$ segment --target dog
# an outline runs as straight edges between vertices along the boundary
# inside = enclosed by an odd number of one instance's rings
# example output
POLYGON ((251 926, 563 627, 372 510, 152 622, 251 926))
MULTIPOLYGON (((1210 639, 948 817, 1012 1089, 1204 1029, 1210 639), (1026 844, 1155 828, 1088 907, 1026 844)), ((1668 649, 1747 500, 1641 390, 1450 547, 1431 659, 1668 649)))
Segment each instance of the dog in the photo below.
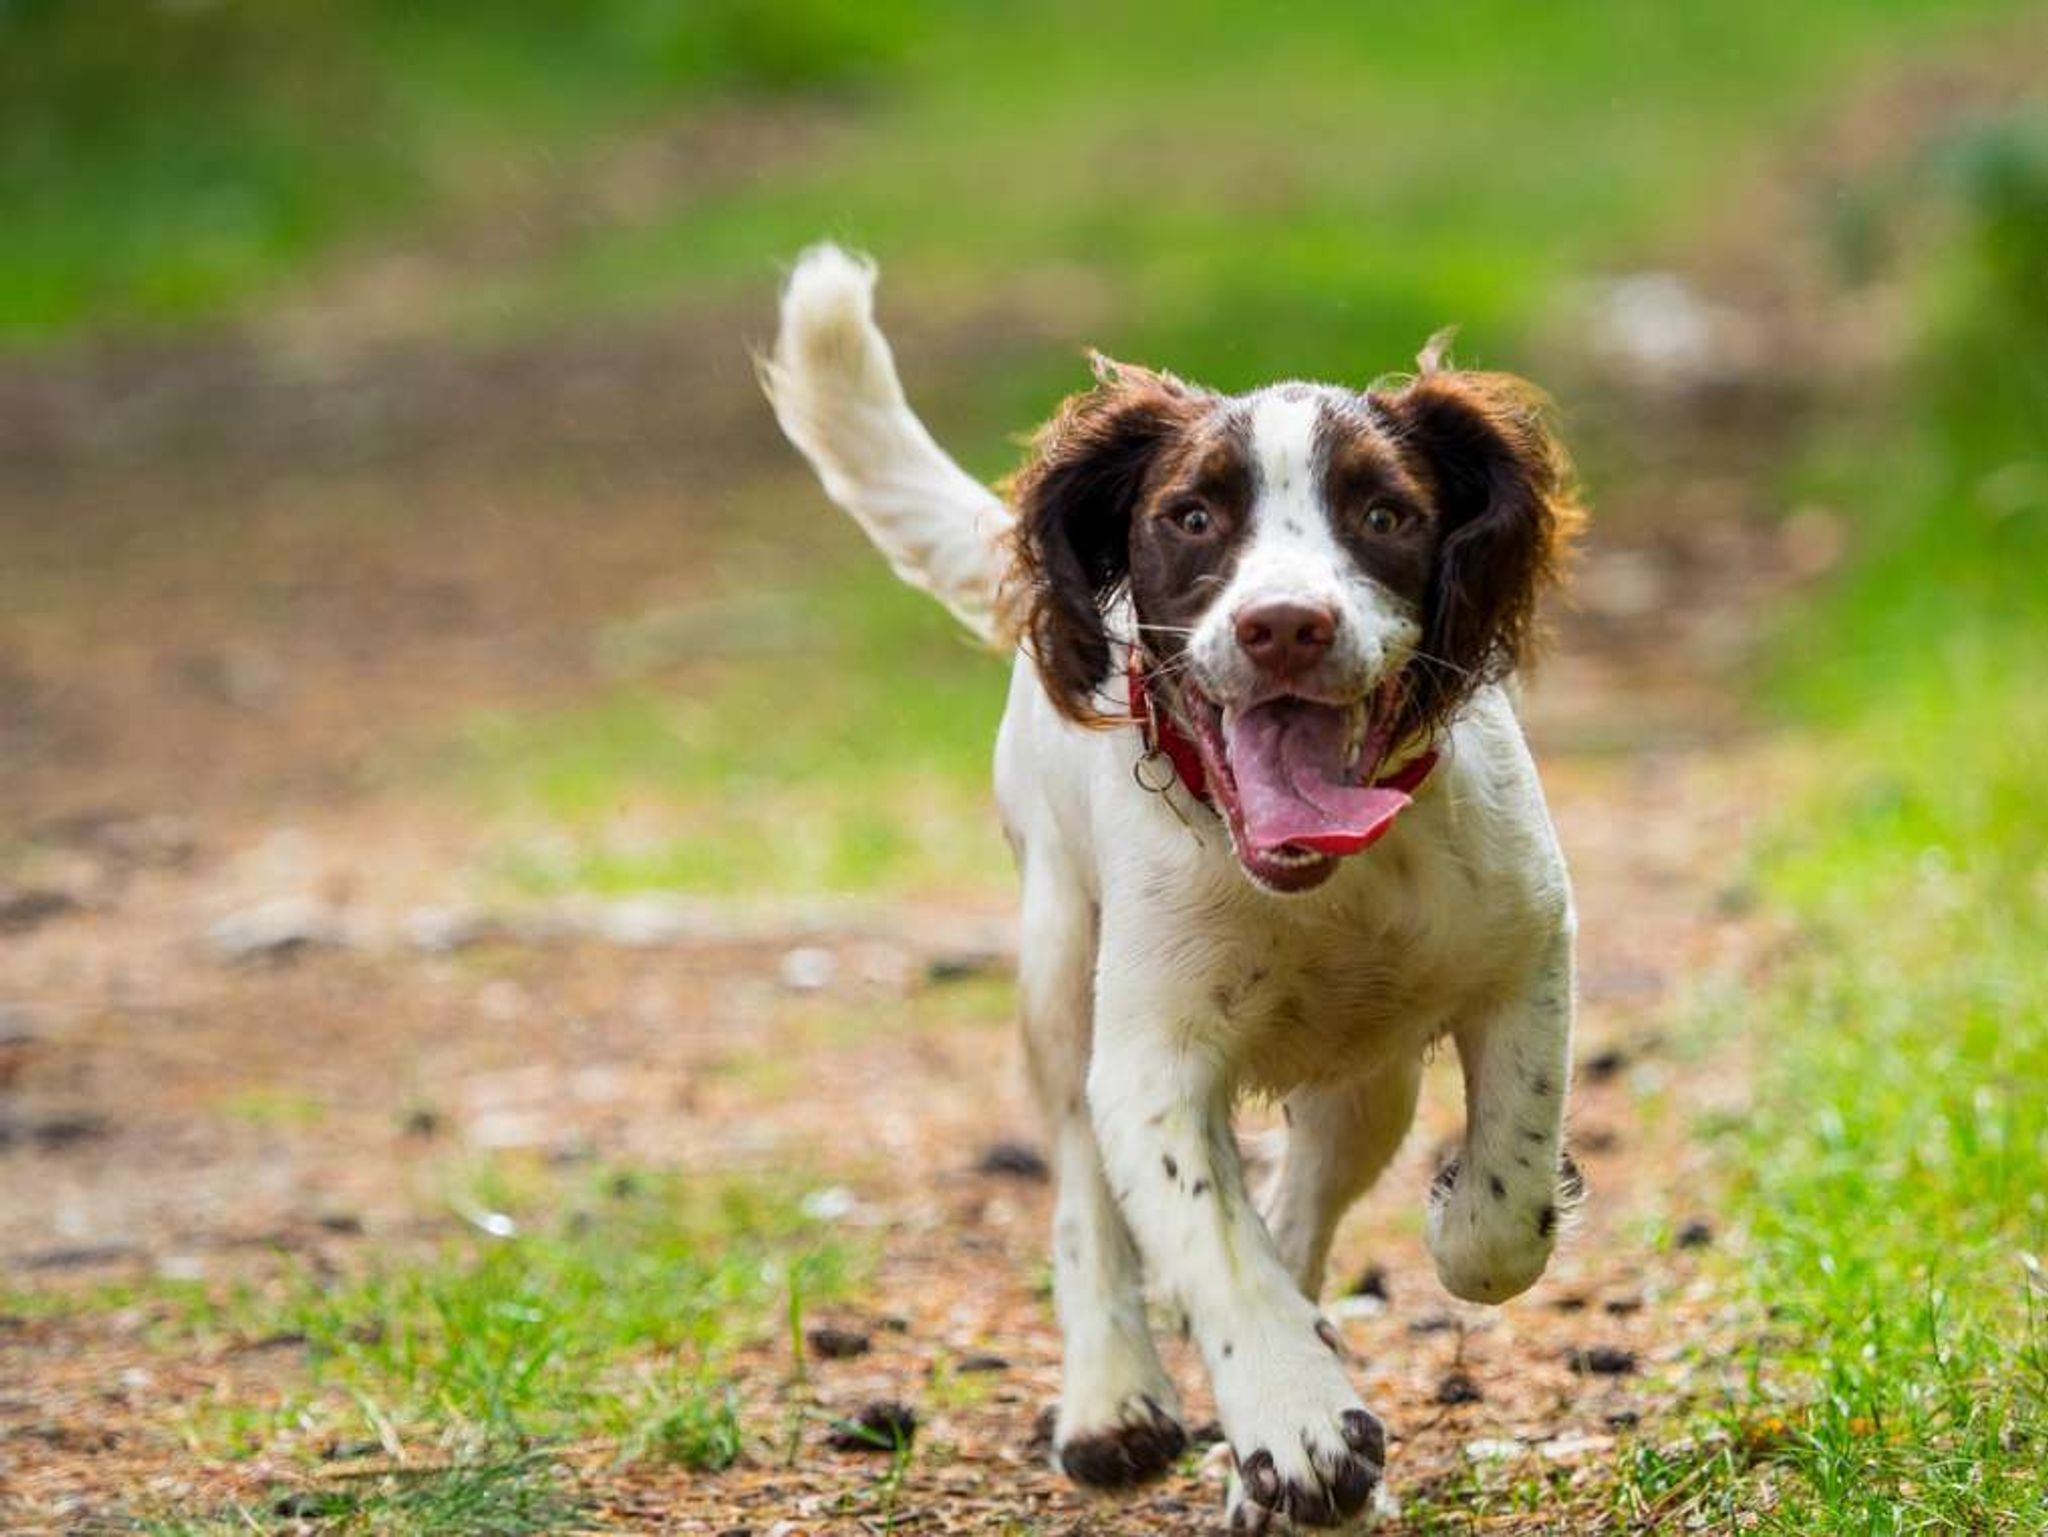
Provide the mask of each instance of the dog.
POLYGON ((1097 357, 1095 383, 1060 407, 1001 496, 947 457, 909 408, 873 309, 874 267, 829 244, 804 252, 782 290, 779 335, 761 376, 783 430, 907 581, 930 592, 979 637, 1017 650, 995 754, 995 792, 1021 877, 1020 1006, 1031 1082, 1047 1121, 1057 1188, 1053 1250, 1064 1365, 1053 1457, 1071 1480, 1097 1489, 1133 1486, 1163 1474, 1187 1447, 1179 1400, 1147 1328, 1146 1280, 1182 1315, 1209 1374, 1232 1459, 1226 1510, 1234 1531, 1360 1525, 1384 1504, 1385 1431, 1347 1380, 1340 1337, 1315 1304, 1336 1222, 1387 1165, 1412 1121, 1425 1055, 1448 1035, 1463 1069, 1468 1125, 1428 1192, 1427 1243, 1443 1285, 1460 1299, 1499 1304, 1543 1273, 1578 1179, 1561 1142, 1569 1074, 1575 917, 1566 867, 1508 691, 1583 512, 1543 396, 1514 376, 1456 370, 1434 340, 1412 376, 1366 388, 1285 382, 1236 397, 1097 357), (1244 1094, 1279 1097, 1288 1123, 1284 1161, 1261 1200, 1248 1193, 1230 1114, 1244 1094))

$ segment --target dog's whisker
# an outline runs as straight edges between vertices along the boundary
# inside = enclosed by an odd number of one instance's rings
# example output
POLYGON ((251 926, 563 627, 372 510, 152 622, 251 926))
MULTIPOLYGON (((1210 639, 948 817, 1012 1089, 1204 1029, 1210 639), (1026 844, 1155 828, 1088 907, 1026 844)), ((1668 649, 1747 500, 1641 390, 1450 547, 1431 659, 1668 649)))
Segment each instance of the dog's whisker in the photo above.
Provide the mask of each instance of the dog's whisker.
MULTIPOLYGON (((1410 653, 1411 659, 1427 662, 1434 666, 1442 667, 1468 678, 1475 678, 1480 675, 1472 669, 1460 665, 1447 658, 1417 650, 1410 653)), ((1405 672, 1402 676, 1403 687, 1408 686, 1405 672)))

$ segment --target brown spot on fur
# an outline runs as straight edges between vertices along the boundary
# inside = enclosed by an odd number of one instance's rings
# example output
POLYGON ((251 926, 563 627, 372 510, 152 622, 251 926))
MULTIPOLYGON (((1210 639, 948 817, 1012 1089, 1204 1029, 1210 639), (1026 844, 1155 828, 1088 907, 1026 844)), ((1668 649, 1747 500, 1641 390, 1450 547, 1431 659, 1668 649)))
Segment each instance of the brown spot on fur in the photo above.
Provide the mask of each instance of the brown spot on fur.
POLYGON ((1353 396, 1347 401, 1325 399, 1316 428, 1322 466, 1321 489, 1333 533, 1360 568, 1388 593, 1400 599, 1418 616, 1423 612, 1438 541, 1438 514, 1428 488, 1402 454, 1397 439, 1388 434, 1369 400, 1353 396), (1379 507, 1393 512, 1399 521, 1392 530, 1375 531, 1366 520, 1379 507))

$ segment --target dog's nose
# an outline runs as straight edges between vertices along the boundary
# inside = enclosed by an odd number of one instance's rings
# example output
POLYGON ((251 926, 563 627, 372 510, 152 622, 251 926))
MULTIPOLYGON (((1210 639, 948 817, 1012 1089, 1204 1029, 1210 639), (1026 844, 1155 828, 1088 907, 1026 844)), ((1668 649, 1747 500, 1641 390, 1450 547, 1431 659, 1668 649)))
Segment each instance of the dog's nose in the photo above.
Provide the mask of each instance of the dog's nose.
POLYGON ((1235 615, 1235 633, 1238 643, 1250 659, 1262 669, 1280 676, 1293 676, 1309 670, 1322 658, 1334 641, 1337 617, 1329 607, 1294 601, 1270 601, 1247 606, 1235 615))

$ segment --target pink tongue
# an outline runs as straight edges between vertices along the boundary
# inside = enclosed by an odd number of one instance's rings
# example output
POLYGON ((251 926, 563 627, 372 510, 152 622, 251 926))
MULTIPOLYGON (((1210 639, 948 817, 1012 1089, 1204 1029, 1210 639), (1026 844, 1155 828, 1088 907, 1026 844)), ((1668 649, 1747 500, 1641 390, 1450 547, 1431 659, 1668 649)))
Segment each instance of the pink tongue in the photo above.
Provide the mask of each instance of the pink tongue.
MULTIPOLYGON (((1295 699, 1259 705, 1227 725, 1225 746, 1236 785, 1245 838, 1262 853, 1288 845, 1334 856, 1358 852, 1378 839, 1412 798, 1400 790, 1352 784, 1344 773, 1344 711, 1295 699)), ((1367 744, 1367 759, 1377 757, 1367 744)))

